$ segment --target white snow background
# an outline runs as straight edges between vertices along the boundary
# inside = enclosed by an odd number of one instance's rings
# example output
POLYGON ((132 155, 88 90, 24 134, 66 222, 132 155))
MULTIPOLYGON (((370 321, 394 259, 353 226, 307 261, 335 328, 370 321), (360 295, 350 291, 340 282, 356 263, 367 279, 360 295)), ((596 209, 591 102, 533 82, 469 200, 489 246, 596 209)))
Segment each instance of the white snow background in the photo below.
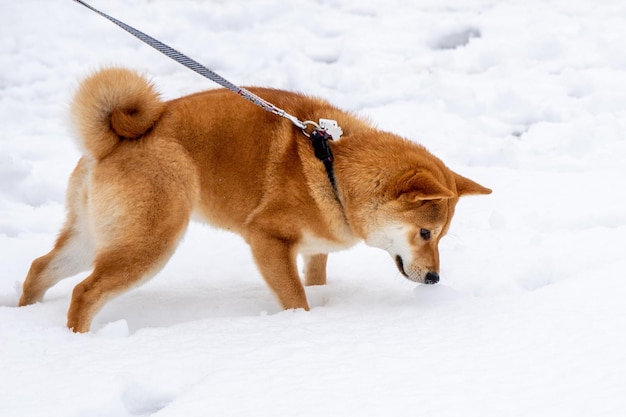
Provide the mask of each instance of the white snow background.
POLYGON ((92 0, 93 5, 179 49, 235 83, 289 89, 316 95, 371 118, 378 126, 422 143, 453 169, 495 190, 492 195, 461 199, 450 232, 441 242, 442 280, 438 286, 421 286, 403 279, 386 253, 363 245, 329 257, 329 285, 306 289, 312 311, 282 311, 257 271, 245 243, 237 236, 194 223, 170 264, 150 282, 105 305, 88 334, 73 334, 64 326, 72 287, 87 274, 70 278, 50 290, 41 304, 16 308, 22 282, 33 258, 48 252, 63 221, 65 183, 79 156, 69 129, 68 104, 79 79, 102 66, 117 64, 140 70, 152 78, 167 99, 217 86, 146 46, 111 23, 70 0, 0 0, 0 417, 163 416, 626 416, 626 197, 626 2, 581 0, 526 1, 468 0, 213 0, 92 0))

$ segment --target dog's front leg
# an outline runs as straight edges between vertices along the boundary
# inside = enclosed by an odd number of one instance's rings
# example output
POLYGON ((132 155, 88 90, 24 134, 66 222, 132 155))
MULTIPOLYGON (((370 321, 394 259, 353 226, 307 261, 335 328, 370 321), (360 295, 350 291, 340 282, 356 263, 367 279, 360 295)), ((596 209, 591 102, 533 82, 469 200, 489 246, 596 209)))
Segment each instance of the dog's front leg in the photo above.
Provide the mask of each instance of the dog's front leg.
POLYGON ((305 292, 297 270, 295 245, 287 239, 283 239, 268 235, 264 233, 256 233, 248 239, 256 263, 262 275, 267 283, 278 297, 284 309, 293 309, 302 308, 308 311, 309 307, 306 298, 305 292))
POLYGON ((305 286, 326 285, 326 270, 328 254, 317 254, 315 255, 304 255, 304 261, 305 263, 304 268, 305 286))

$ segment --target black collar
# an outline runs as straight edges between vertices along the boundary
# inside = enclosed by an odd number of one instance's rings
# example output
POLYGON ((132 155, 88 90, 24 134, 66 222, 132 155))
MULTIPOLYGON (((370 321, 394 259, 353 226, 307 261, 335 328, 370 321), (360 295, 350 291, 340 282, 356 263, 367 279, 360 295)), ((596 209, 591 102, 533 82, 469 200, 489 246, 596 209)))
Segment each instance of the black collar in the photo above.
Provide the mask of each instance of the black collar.
POLYGON ((333 163, 334 159, 332 151, 328 141, 333 139, 326 131, 318 128, 313 131, 309 137, 313 146, 315 155, 324 164, 328 178, 333 190, 336 199, 341 204, 335 179, 333 163))

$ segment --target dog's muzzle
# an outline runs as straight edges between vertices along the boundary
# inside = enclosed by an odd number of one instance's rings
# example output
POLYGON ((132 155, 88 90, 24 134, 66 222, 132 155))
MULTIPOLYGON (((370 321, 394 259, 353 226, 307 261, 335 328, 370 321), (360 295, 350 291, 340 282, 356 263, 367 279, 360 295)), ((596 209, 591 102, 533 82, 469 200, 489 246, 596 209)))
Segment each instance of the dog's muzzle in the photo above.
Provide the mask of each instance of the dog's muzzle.
MULTIPOLYGON (((426 273, 426 274, 422 282, 430 285, 439 283, 439 274, 435 272, 430 271, 426 273)), ((402 274, 404 276, 408 279, 414 281, 419 281, 408 275, 409 274, 405 271, 402 256, 396 255, 395 260, 396 265, 398 269, 402 274)))

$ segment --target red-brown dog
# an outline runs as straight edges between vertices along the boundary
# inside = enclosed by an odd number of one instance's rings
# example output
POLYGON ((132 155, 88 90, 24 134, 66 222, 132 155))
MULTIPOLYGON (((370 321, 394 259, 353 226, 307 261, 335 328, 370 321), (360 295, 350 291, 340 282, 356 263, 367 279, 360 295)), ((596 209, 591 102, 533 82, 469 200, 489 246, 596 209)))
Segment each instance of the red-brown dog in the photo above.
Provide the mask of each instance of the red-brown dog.
POLYGON ((305 285, 325 284, 327 253, 352 246, 360 240, 390 252, 402 274, 415 282, 434 283, 439 280, 438 242, 448 230, 459 196, 470 194, 488 194, 492 191, 448 169, 441 161, 420 146, 395 135, 375 129, 366 122, 319 99, 284 91, 256 88, 251 91, 302 120, 335 119, 344 130, 344 138, 330 144, 334 155, 335 193, 322 163, 316 158, 309 139, 288 121, 266 112, 226 90, 218 89, 164 102, 145 79, 130 70, 113 68, 101 71, 86 79, 78 90, 72 106, 83 154, 70 179, 67 195, 68 217, 52 251, 32 262, 19 304, 23 306, 42 300, 46 291, 61 279, 92 268, 92 273, 74 289, 68 315, 68 327, 78 332, 88 331, 94 316, 107 301, 153 276, 167 263, 193 215, 213 225, 239 233, 250 246, 258 268, 284 308, 309 308, 296 263, 298 253, 305 257, 305 285))

